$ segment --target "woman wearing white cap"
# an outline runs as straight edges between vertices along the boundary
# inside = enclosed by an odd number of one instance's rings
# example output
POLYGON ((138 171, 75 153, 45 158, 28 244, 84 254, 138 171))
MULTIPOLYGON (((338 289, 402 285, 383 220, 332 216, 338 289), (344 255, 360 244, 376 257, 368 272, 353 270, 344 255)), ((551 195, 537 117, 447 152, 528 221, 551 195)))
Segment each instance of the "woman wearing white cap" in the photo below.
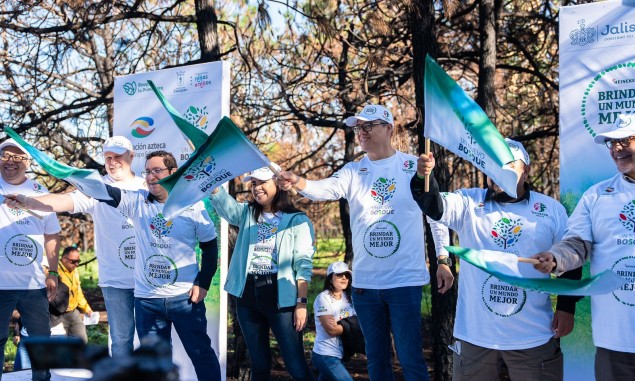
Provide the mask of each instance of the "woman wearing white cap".
POLYGON ((272 171, 264 167, 250 173, 242 181, 251 183, 252 202, 238 203, 221 187, 210 196, 211 202, 219 215, 231 224, 240 227, 229 268, 225 290, 236 298, 236 313, 248 350, 251 361, 251 381, 269 380, 271 371, 271 356, 269 334, 270 328, 276 338, 287 370, 294 380, 314 380, 305 358, 302 335, 307 319, 307 303, 308 283, 311 279, 314 235, 312 223, 305 214, 294 207, 286 191, 279 189, 274 180, 272 171))
POLYGON ((337 324, 341 319, 356 315, 352 302, 351 294, 352 284, 352 273, 344 262, 337 261, 329 265, 327 269, 327 276, 325 280, 323 290, 316 298, 314 304, 314 310, 316 330, 316 336, 312 356, 314 366, 319 372, 318 381, 352 381, 352 378, 346 369, 343 362, 344 353, 343 344, 341 337, 344 332, 344 326, 337 324))

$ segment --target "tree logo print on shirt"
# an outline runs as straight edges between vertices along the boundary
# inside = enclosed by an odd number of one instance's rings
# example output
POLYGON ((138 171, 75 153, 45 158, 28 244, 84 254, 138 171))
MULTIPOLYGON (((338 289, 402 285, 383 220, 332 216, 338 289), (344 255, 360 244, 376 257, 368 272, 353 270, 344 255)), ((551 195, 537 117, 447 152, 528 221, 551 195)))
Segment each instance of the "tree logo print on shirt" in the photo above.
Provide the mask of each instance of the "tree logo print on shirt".
POLYGON ((258 229, 257 236, 258 242, 264 242, 268 240, 276 234, 278 230, 278 226, 279 225, 266 222, 262 222, 258 224, 258 229))
POLYGON ((173 221, 166 221, 162 213, 159 213, 151 220, 150 227, 152 233, 158 240, 165 236, 169 233, 173 225, 173 221))
POLYGON ((522 234, 522 225, 520 219, 510 219, 504 217, 495 223, 492 229, 491 234, 496 244, 504 249, 506 249, 515 245, 522 234))
POLYGON ((189 181, 193 181, 202 179, 206 177, 212 177, 212 172, 216 166, 213 156, 208 156, 206 157, 202 157, 193 162, 186 172, 183 178, 189 181))
POLYGON ((623 207, 619 214, 619 218, 623 226, 631 232, 635 233, 635 200, 632 200, 623 206, 623 207))
POLYGON ((200 108, 194 106, 190 106, 184 115, 185 119, 200 130, 205 130, 208 126, 208 117, 209 113, 207 110, 207 106, 200 108))
POLYGON ((373 198, 373 200, 382 205, 392 199, 394 195, 396 188, 395 179, 388 179, 381 177, 374 182, 370 193, 373 198))
POLYGON ((12 208, 8 208, 10 213, 11 214, 17 217, 23 215, 25 212, 21 209, 12 208))

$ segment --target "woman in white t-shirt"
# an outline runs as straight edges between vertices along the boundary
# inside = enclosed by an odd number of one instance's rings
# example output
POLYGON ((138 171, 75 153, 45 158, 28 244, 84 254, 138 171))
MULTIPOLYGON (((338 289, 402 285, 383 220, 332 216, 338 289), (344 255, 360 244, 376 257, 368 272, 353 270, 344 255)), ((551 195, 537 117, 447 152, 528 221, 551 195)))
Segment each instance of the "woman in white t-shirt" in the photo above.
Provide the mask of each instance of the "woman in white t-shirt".
POLYGON ((322 291, 316 298, 314 302, 314 310, 316 330, 316 335, 312 355, 313 364, 319 372, 318 381, 344 381, 353 380, 346 369, 342 360, 344 352, 341 337, 344 331, 343 326, 336 323, 341 319, 355 315, 355 311, 351 303, 352 273, 344 262, 337 261, 329 265, 327 271, 327 277, 322 291))

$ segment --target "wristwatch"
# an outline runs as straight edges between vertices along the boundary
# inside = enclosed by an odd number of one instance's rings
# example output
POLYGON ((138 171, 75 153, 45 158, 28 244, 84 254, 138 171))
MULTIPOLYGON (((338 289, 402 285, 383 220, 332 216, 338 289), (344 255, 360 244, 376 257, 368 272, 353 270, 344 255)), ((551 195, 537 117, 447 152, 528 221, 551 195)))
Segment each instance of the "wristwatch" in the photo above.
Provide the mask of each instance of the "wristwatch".
POLYGON ((302 304, 306 304, 308 303, 308 299, 305 297, 298 297, 296 301, 297 303, 302 304))
POLYGON ((452 266, 452 260, 448 255, 447 257, 439 258, 437 258, 437 265, 442 265, 442 264, 446 265, 450 267, 452 266))

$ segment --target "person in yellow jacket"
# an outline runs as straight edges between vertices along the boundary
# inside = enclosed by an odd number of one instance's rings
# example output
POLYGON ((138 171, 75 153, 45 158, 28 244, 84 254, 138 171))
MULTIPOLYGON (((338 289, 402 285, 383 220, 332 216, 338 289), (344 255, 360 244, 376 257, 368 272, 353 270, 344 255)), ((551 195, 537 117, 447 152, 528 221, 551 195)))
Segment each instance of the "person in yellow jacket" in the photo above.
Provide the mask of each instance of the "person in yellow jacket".
POLYGON ((59 280, 68 286, 69 290, 69 301, 67 311, 59 316, 51 315, 51 326, 57 326, 61 321, 68 336, 81 338, 86 344, 88 341, 86 328, 83 322, 84 314, 89 315, 93 312, 82 291, 81 286, 79 272, 77 268, 81 261, 79 252, 77 248, 71 246, 65 248, 60 259, 59 274, 59 280))

